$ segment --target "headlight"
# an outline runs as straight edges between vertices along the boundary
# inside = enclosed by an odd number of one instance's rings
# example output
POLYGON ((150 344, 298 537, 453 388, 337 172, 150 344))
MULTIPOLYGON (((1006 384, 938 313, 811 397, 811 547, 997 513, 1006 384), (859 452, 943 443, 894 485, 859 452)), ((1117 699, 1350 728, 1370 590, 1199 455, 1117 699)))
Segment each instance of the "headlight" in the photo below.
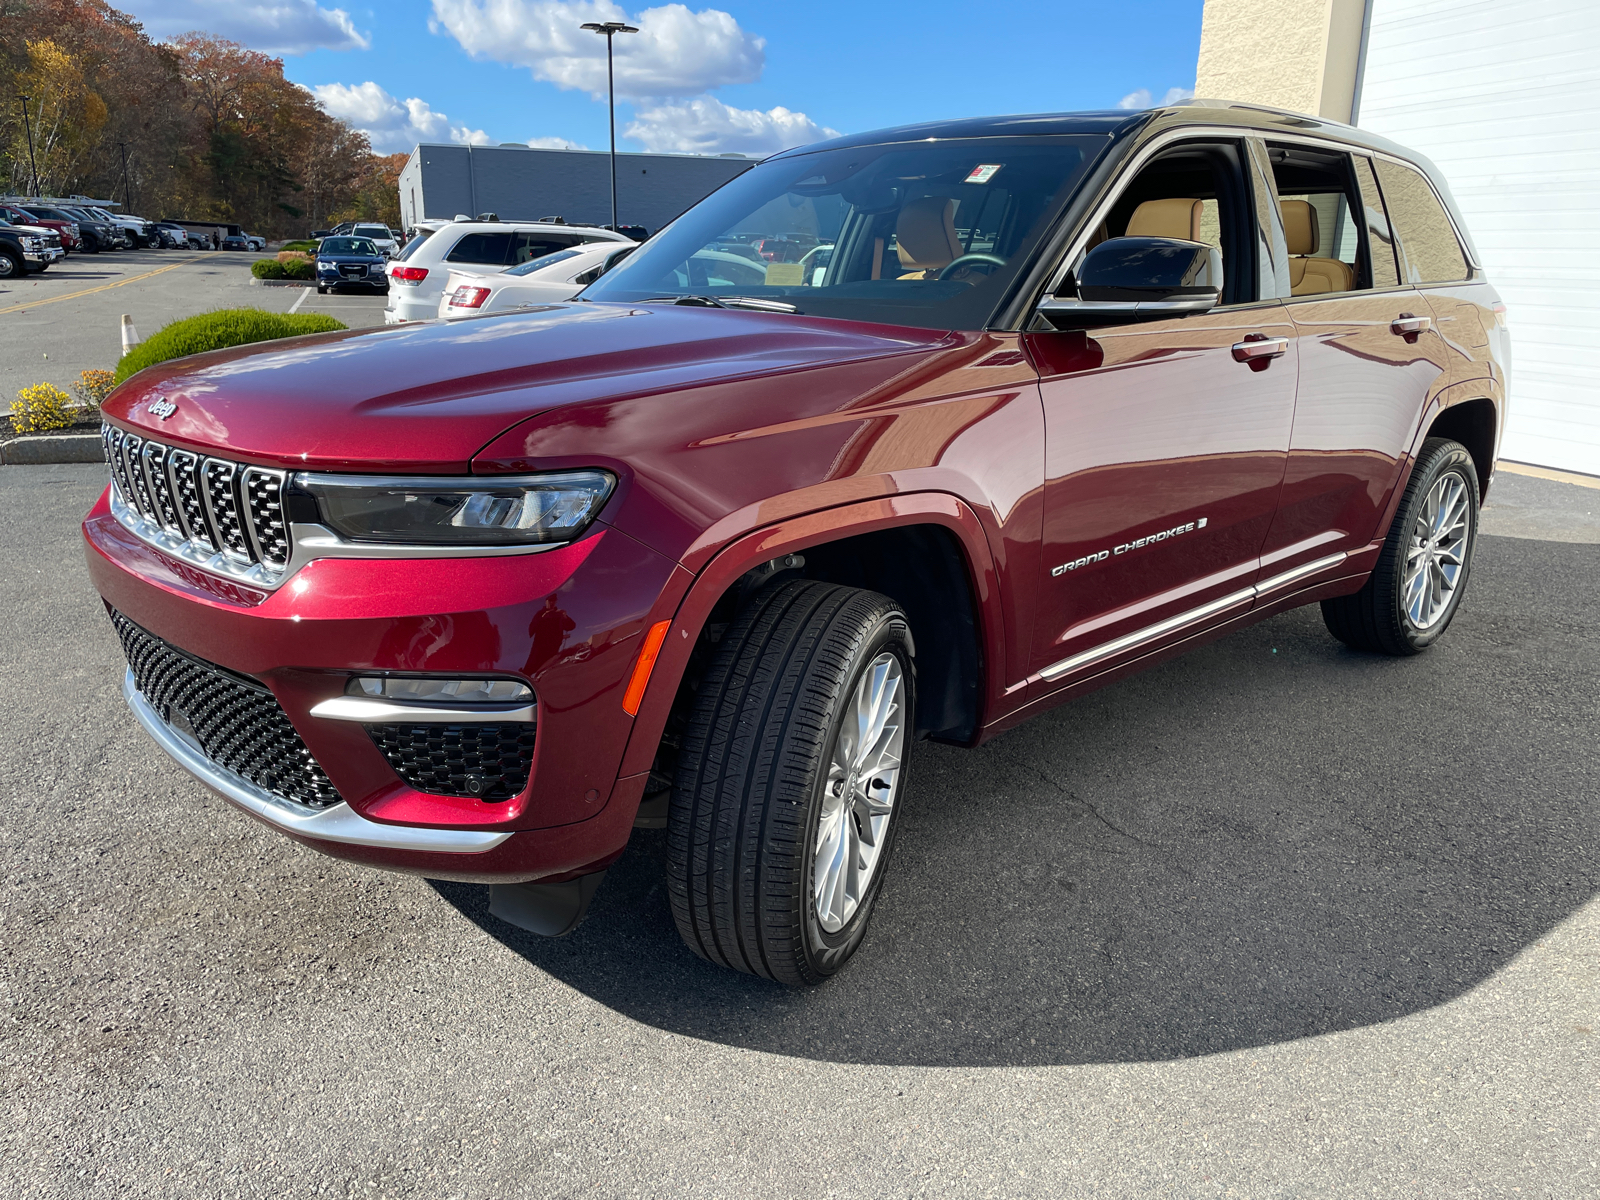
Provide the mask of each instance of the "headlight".
POLYGON ((567 542, 581 535, 602 508, 616 483, 612 474, 597 470, 578 471, 495 479, 405 478, 303 474, 297 476, 298 485, 316 499, 322 522, 351 541, 455 546, 470 545, 491 546, 567 542))

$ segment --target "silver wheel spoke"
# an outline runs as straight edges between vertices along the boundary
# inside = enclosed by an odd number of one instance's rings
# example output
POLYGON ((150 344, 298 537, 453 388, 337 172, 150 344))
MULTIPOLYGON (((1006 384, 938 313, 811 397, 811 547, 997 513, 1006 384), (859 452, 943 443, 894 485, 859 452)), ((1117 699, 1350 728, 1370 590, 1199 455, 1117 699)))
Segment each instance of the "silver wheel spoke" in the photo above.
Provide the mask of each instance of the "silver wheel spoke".
POLYGON ((870 662, 857 682, 830 752, 813 855, 813 895, 819 922, 827 932, 838 932, 856 914, 874 879, 897 795, 905 732, 902 720, 904 681, 899 659, 885 651, 870 662))
POLYGON ((1420 508, 1406 552, 1406 560, 1402 576, 1403 607, 1412 625, 1420 631, 1434 627, 1449 611, 1470 552, 1471 531, 1471 493, 1464 480, 1452 472, 1436 480, 1420 508))

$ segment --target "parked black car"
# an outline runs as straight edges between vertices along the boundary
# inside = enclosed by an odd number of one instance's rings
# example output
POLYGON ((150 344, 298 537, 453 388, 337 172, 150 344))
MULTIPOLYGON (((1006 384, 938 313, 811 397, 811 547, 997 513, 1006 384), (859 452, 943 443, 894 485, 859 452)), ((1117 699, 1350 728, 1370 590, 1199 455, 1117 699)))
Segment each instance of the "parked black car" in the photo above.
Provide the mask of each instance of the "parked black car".
POLYGON ((230 232, 221 239, 221 249, 233 251, 247 251, 251 249, 248 238, 241 233, 230 232))
POLYGON ((38 206, 29 207, 29 212, 39 217, 73 223, 78 226, 83 250, 90 253, 120 248, 122 242, 121 231, 113 225, 81 208, 75 207, 38 206))
POLYGON ((12 279, 31 272, 42 272, 63 257, 59 235, 37 233, 28 228, 20 228, 0 220, 0 279, 12 279))
POLYGON ((387 259, 370 238, 332 235, 323 240, 316 255, 315 272, 318 293, 323 295, 331 288, 350 286, 371 288, 385 293, 389 290, 386 269, 387 259))

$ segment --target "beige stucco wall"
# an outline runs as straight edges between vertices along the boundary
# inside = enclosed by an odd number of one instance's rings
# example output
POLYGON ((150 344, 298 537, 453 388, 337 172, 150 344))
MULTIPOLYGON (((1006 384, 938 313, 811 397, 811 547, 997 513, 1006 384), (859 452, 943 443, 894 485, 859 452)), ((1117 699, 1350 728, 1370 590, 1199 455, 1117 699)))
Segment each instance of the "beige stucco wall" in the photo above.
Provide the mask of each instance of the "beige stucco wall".
POLYGON ((1195 94, 1203 98, 1234 100, 1268 105, 1349 122, 1354 98, 1363 17, 1367 0, 1205 0, 1195 94))

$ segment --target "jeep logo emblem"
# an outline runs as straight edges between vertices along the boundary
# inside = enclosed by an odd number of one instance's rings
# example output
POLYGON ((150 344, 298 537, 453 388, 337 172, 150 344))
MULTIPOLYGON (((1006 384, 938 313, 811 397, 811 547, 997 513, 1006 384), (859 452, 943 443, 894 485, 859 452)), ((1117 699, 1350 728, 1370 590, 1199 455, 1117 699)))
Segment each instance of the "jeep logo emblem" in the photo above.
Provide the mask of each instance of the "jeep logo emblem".
POLYGON ((164 397, 158 396, 147 405, 146 411, 164 421, 176 412, 177 408, 176 404, 164 397))

